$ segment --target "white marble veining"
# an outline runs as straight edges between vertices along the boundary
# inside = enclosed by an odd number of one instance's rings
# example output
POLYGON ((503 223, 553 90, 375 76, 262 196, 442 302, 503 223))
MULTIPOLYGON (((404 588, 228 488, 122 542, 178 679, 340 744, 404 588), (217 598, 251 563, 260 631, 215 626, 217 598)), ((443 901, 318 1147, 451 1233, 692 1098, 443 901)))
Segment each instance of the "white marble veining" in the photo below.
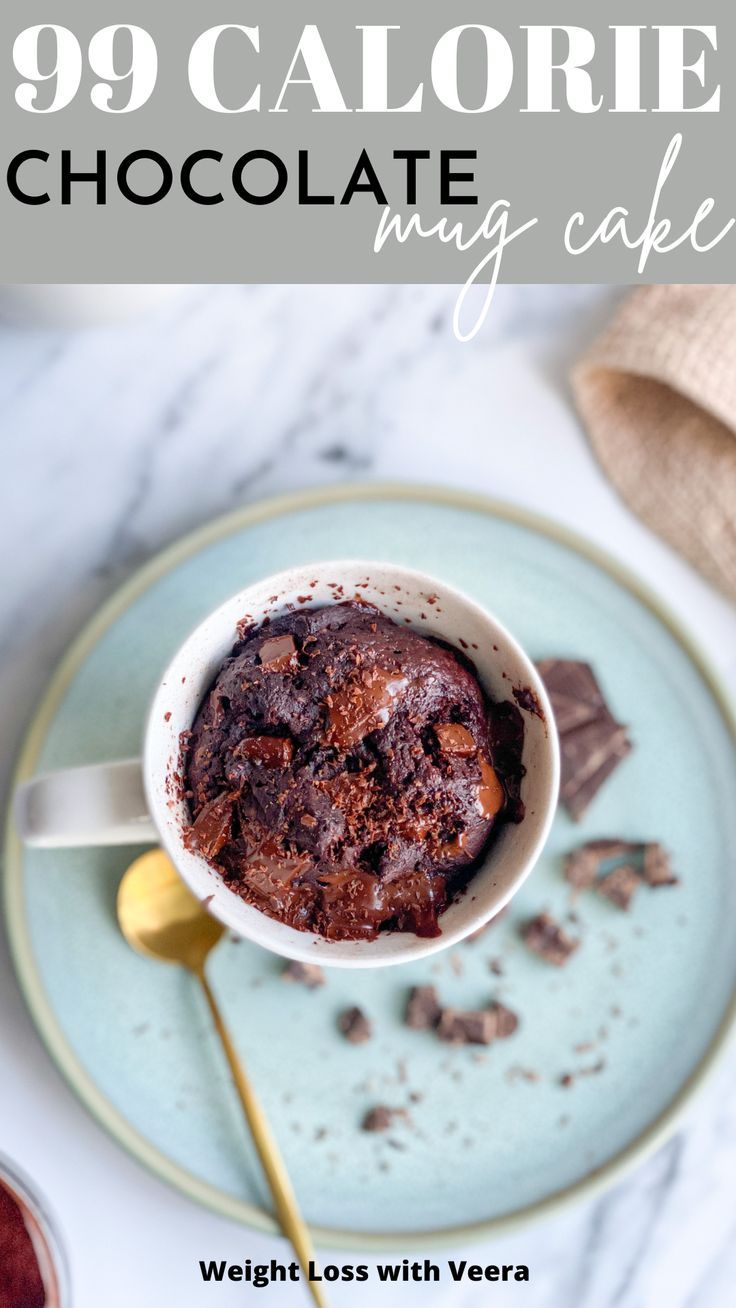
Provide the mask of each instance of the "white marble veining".
MULTIPOLYGON (((71 334, 0 329, 0 435, 4 476, 0 492, 3 581, 0 602, 1 785, 7 786, 13 754, 38 694, 67 643, 101 600, 161 545, 225 509, 288 489, 363 477, 412 479, 467 486, 526 504, 579 528, 638 569, 696 629, 713 662, 732 678, 736 671, 736 617, 734 610, 626 511, 600 474, 570 407, 566 378, 569 364, 611 310, 617 293, 597 287, 502 287, 484 330, 474 342, 460 346, 451 335, 452 287, 191 287, 162 309, 132 324, 71 334)), ((518 1286, 422 1285, 384 1289, 380 1305, 467 1308, 485 1302, 552 1308, 728 1308, 736 1299, 736 1053, 732 1051, 673 1139, 615 1190, 533 1227, 465 1252, 476 1262, 528 1263, 532 1282, 518 1286)), ((203 1287, 194 1266, 197 1257, 264 1260, 287 1253, 283 1246, 199 1210, 130 1161, 92 1122, 53 1069, 21 1004, 4 945, 0 952, 0 1143, 35 1177, 60 1215, 73 1264, 77 1308, 117 1308, 171 1301, 185 1308, 243 1303, 242 1286, 203 1287)), ((375 1284, 333 1290, 330 1302, 347 1308, 379 1302, 375 1284)), ((262 1290, 263 1302, 288 1307, 305 1301, 298 1288, 262 1290)))

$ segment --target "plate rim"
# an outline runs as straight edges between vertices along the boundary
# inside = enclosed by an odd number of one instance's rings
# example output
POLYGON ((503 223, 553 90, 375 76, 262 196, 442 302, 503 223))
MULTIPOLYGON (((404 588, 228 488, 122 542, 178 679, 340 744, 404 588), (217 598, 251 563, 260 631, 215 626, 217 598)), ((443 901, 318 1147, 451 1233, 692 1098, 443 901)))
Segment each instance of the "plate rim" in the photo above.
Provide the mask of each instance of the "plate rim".
MULTIPOLYGON (((130 1155, 185 1196, 224 1217, 268 1234, 279 1234, 279 1226, 264 1208, 229 1195, 176 1163, 146 1139, 103 1094, 75 1054, 59 1024, 36 967, 24 910, 22 846, 13 823, 13 796, 18 785, 32 775, 52 720, 79 667, 113 623, 151 586, 196 553, 238 531, 287 514, 353 500, 429 502, 481 513, 526 527, 564 545, 595 564, 642 602, 669 630, 704 679, 736 745, 736 713, 725 683, 683 622, 651 587, 608 551, 550 516, 483 494, 446 487, 395 481, 373 481, 314 487, 243 505, 185 534, 155 554, 104 601, 72 641, 52 675, 22 739, 12 775, 5 824, 3 884, 3 902, 10 953, 21 992, 43 1044, 71 1089, 99 1124, 130 1155)), ((623 1178, 669 1139, 693 1100, 718 1065, 736 1029, 736 990, 704 1055, 665 1109, 622 1151, 575 1182, 538 1201, 504 1215, 475 1222, 418 1231, 356 1231, 315 1225, 311 1229, 316 1243, 322 1247, 380 1253, 410 1248, 430 1250, 504 1235, 559 1212, 580 1200, 593 1198, 623 1178)))

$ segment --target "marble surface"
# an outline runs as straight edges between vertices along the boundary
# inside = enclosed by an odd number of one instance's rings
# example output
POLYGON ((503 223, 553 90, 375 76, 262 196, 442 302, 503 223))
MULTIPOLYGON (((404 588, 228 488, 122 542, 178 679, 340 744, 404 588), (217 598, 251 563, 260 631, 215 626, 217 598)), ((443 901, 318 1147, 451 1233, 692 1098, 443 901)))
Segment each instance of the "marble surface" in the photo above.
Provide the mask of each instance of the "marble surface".
MULTIPOLYGON (((471 487, 526 504, 580 529, 637 569, 686 619, 733 686, 736 675, 736 615, 731 607, 630 515, 601 477, 572 411, 566 381, 569 364, 611 311, 618 293, 597 287, 500 287, 490 319, 474 343, 459 345, 451 335, 454 290, 443 287, 189 287, 167 305, 135 323, 72 334, 0 329, 0 436, 4 460, 0 521, 3 584, 0 593, 0 783, 7 788, 13 754, 40 691, 68 641, 103 598, 159 547, 219 512, 287 489, 360 478, 401 478, 471 487)), ((462 1308, 487 1301, 545 1308, 729 1308, 736 1279, 736 1051, 732 1049, 672 1140, 613 1192, 503 1239, 456 1253, 479 1263, 528 1263, 532 1280, 523 1286, 426 1284, 383 1289, 380 1305, 462 1308)), ((243 1230, 195 1207, 130 1161, 89 1118, 55 1071, 24 1012, 3 942, 0 954, 0 1144, 35 1178, 59 1216, 72 1262, 76 1308, 174 1302, 185 1308, 242 1303, 244 1290, 235 1283, 214 1291, 199 1282, 197 1258, 289 1258, 283 1243, 243 1230)), ((332 1305, 374 1305, 379 1295, 373 1282, 332 1290, 332 1305)), ((287 1307, 307 1301, 298 1286, 261 1290, 262 1302, 287 1307)))

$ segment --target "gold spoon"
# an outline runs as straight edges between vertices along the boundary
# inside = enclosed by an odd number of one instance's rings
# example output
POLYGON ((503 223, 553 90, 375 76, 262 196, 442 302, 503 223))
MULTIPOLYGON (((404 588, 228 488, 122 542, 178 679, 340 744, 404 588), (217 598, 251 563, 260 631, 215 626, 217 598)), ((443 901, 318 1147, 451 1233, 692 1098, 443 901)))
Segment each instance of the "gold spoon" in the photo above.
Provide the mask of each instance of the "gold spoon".
POLYGON ((124 937, 131 946, 144 955, 186 967, 200 982, 225 1053, 236 1089, 269 1185, 282 1231, 289 1238, 301 1265, 312 1297, 318 1308, 327 1308, 319 1285, 309 1280, 309 1263, 314 1261, 314 1251, 309 1231, 301 1215, 285 1165, 264 1112, 243 1070, 205 974, 205 962, 224 932, 224 927, 207 913, 199 901, 182 882, 168 856, 161 850, 152 850, 134 861, 123 876, 117 895, 117 916, 124 937))

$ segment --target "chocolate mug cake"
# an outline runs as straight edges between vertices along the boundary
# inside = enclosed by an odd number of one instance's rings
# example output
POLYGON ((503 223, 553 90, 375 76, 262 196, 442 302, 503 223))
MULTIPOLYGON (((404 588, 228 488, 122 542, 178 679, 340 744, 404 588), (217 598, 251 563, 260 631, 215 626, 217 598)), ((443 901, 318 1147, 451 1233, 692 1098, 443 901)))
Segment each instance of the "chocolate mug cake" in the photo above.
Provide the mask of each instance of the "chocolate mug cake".
POLYGON ((204 699, 183 744, 185 789, 193 820, 186 839, 246 902, 296 929, 315 932, 330 940, 373 940, 380 931, 397 930, 428 937, 440 935, 438 917, 465 886, 501 824, 522 821, 524 810, 520 795, 524 726, 520 709, 510 701, 492 703, 485 695, 469 659, 446 643, 394 622, 371 604, 350 600, 319 608, 289 612, 260 627, 244 627, 204 699))

